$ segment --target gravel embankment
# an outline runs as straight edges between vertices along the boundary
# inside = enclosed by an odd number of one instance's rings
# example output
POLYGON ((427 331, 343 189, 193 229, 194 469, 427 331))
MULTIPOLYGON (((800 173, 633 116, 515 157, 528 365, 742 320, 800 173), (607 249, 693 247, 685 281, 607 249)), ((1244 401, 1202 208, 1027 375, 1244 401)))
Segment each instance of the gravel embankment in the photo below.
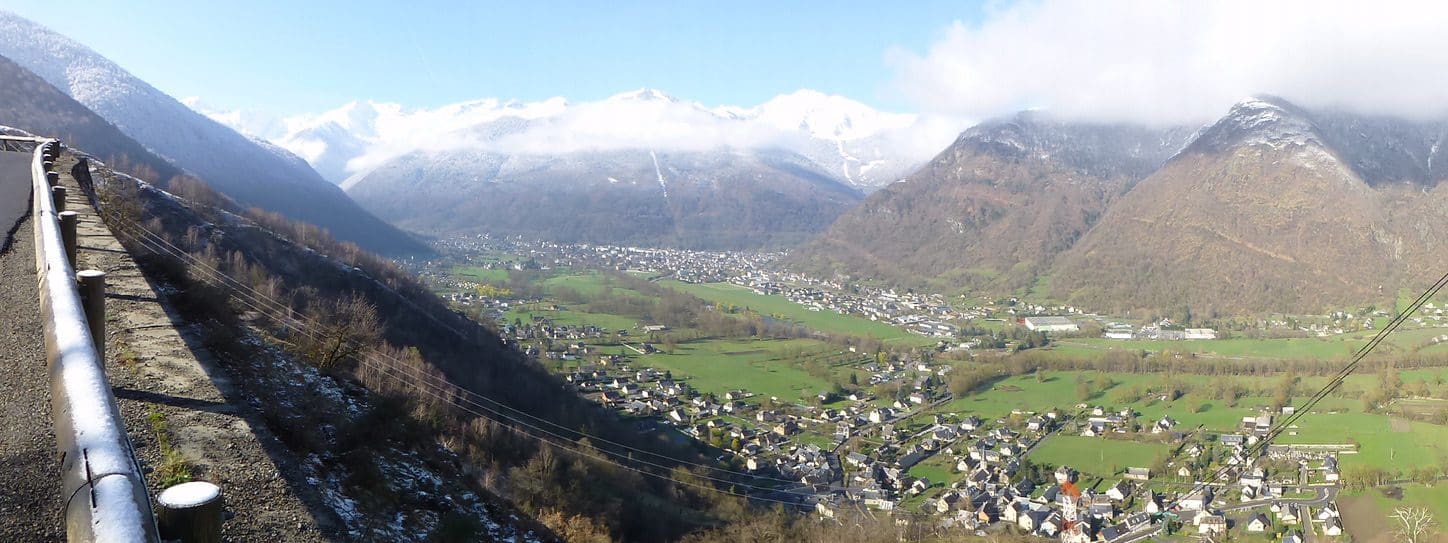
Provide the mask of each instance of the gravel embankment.
POLYGON ((99 269, 107 273, 107 373, 141 464, 146 471, 153 496, 161 489, 163 457, 155 419, 163 420, 169 443, 185 460, 194 478, 221 485, 229 518, 223 525, 223 541, 279 543, 328 541, 338 529, 333 515, 301 472, 302 461, 290 453, 271 433, 228 374, 205 348, 193 329, 168 306, 163 288, 150 282, 106 225, 100 221, 69 173, 75 159, 64 154, 60 161, 62 185, 69 186, 68 209, 80 212, 78 227, 80 269, 99 269))

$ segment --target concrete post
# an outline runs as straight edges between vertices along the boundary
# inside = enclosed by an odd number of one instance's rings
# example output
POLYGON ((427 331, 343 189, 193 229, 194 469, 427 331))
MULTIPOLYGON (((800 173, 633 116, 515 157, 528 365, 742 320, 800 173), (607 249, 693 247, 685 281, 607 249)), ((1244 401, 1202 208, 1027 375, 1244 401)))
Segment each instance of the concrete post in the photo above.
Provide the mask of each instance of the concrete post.
POLYGON ((77 273, 80 295, 86 318, 93 340, 98 359, 104 363, 106 350, 105 298, 106 283, 104 272, 97 270, 84 270, 77 273))
POLYGON ((52 186, 52 194, 54 206, 57 212, 63 212, 66 208, 66 198, 67 192, 65 187, 61 186, 52 186))
POLYGON ((77 265, 77 229, 78 213, 71 211, 67 211, 59 213, 59 220, 61 233, 68 260, 73 268, 77 265))
POLYGON ((184 543, 219 543, 224 515, 221 488, 211 483, 198 481, 179 484, 163 490, 157 497, 158 510, 157 514, 158 528, 162 538, 178 540, 184 543))
POLYGON ((53 160, 45 159, 42 162, 43 170, 48 172, 52 170, 54 165, 53 160))
POLYGON ((55 172, 47 171, 45 174, 47 183, 52 187, 59 186, 59 173, 55 172))

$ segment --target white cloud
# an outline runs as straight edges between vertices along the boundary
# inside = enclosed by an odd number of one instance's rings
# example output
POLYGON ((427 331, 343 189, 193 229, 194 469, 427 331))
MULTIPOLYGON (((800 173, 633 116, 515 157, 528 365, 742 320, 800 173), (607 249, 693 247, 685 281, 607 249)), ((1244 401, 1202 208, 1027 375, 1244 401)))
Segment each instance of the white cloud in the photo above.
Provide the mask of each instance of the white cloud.
MULTIPOLYGON (((782 95, 756 107, 720 106, 712 108, 645 89, 593 102, 571 103, 562 98, 524 103, 487 98, 432 108, 410 108, 394 103, 352 102, 330 111, 295 116, 266 124, 263 130, 254 133, 298 154, 333 181, 368 171, 398 156, 419 150, 475 149, 513 155, 559 155, 583 151, 646 149, 662 151, 698 151, 722 148, 747 149, 785 148, 814 157, 833 155, 836 160, 850 142, 861 141, 861 149, 884 154, 902 167, 924 160, 944 147, 967 125, 942 118, 880 112, 847 98, 806 90, 782 95), (839 152, 833 143, 821 150, 821 142, 844 142, 839 152)), ((209 112, 209 116, 235 127, 248 128, 238 112, 209 112)))
POLYGON ((994 116, 1029 107, 1046 108, 1069 118, 1166 123, 1201 122, 1222 114, 1238 99, 1258 93, 1276 94, 1308 106, 1337 106, 1361 112, 1416 117, 1448 115, 1448 54, 1443 54, 1443 37, 1448 34, 1448 4, 1435 2, 1243 1, 1174 2, 1138 0, 1092 2, 1055 0, 1023 3, 992 9, 980 25, 953 24, 924 54, 896 49, 886 55, 896 72, 895 87, 929 113, 971 118, 994 116))

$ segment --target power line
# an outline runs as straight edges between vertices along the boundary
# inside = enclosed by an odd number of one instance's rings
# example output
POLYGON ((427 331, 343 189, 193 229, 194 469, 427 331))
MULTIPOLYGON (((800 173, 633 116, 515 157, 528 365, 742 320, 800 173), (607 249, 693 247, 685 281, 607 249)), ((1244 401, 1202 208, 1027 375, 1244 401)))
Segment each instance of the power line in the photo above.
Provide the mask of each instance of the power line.
MULTIPOLYGON (((1303 417, 1318 403, 1342 385, 1368 355, 1380 345, 1383 341, 1424 304, 1448 284, 1448 273, 1445 273, 1385 326, 1366 343, 1358 349, 1352 359, 1302 405, 1294 408, 1294 412, 1282 420, 1256 443, 1243 450, 1244 456, 1249 460, 1260 456, 1273 440, 1303 417)), ((1192 494, 1206 487, 1232 469, 1233 465, 1223 465, 1191 490, 1188 494, 1192 494)), ((1166 509, 1179 505, 1181 498, 1172 502, 1166 509)))
MULTIPOLYGON (((361 344, 367 351, 402 364, 401 369, 364 360, 366 366, 395 379, 421 379, 422 389, 415 382, 409 385, 415 390, 481 418, 501 419, 567 442, 568 437, 539 427, 472 400, 469 396, 478 398, 545 424, 579 434, 579 439, 586 438, 640 453, 657 456, 678 463, 758 479, 792 483, 796 481, 742 473, 713 466, 686 461, 619 443, 565 427, 447 382, 442 378, 412 367, 390 355, 361 344), (472 407, 449 397, 452 393, 462 396, 472 407), (474 407, 492 413, 491 417, 478 412, 474 407)), ((1448 272, 1444 275, 1357 351, 1351 361, 1296 410, 1259 441, 1244 451, 1249 459, 1257 456, 1280 434, 1307 414, 1311 408, 1343 384, 1369 354, 1374 350, 1412 314, 1448 284, 1448 272)), ((130 222, 136 233, 153 240, 147 247, 191 262, 217 282, 229 282, 235 285, 218 284, 251 302, 271 307, 272 312, 280 310, 298 326, 298 331, 316 339, 317 333, 308 330, 305 323, 293 317, 291 307, 271 299, 218 270, 210 269, 183 250, 137 224, 130 222), (254 296, 246 296, 241 289, 248 291, 254 296), (170 248, 160 247, 157 243, 164 244, 170 248)), ((548 444, 629 470, 674 481, 671 477, 634 467, 558 444, 533 432, 514 428, 518 432, 548 444)), ((758 491, 781 492, 775 489, 693 474, 697 477, 723 484, 740 486, 758 491)), ((794 505, 794 503, 725 491, 711 486, 675 481, 735 496, 794 505)), ((1193 492, 1205 487, 1231 469, 1231 465, 1224 465, 1194 488, 1193 492)), ((668 466, 636 459, 629 455, 627 460, 662 469, 673 469, 668 466)), ((269 312, 250 303, 242 303, 261 313, 269 312)), ((601 452, 622 457, 622 453, 597 448, 601 452)), ((467 337, 455 329, 451 331, 462 337, 467 337)), ((1179 498, 1169 508, 1181 503, 1179 498)))
MULTIPOLYGON (((190 263, 192 268, 200 270, 218 286, 232 290, 237 296, 239 302, 251 309, 264 314, 281 311, 287 313, 284 318, 292 321, 298 332, 314 339, 321 337, 320 333, 309 330, 304 322, 291 316, 294 312, 286 305, 271 299, 217 270, 210 268, 204 263, 135 223, 130 223, 131 227, 139 229, 128 233, 145 235, 148 239, 137 240, 153 251, 162 252, 190 263), (216 284, 221 281, 228 281, 235 285, 216 284), (250 295, 243 293, 242 289, 249 291, 250 295), (171 248, 162 247, 161 242, 171 248)), ((794 484, 798 481, 744 473, 676 458, 604 439, 587 433, 576 431, 517 409, 446 381, 440 377, 426 373, 420 368, 414 368, 390 354, 365 345, 350 343, 349 345, 401 364, 402 369, 413 373, 410 377, 438 381, 443 385, 428 381, 422 383, 441 392, 477 398, 559 428, 578 433, 580 437, 613 445, 636 452, 652 455, 685 465, 709 469, 733 475, 794 484)), ((497 417, 546 433, 556 438, 566 440, 571 438, 541 428, 468 399, 469 404, 493 413, 497 417)), ((735 481, 702 476, 707 479, 726 484, 739 485, 761 490, 779 491, 775 489, 740 483, 735 481)), ((672 469, 668 466, 636 459, 628 456, 629 460, 664 469, 672 469)), ((625 457, 622 453, 598 449, 603 452, 625 457)), ((310 321, 313 326, 317 326, 317 321, 310 321)))

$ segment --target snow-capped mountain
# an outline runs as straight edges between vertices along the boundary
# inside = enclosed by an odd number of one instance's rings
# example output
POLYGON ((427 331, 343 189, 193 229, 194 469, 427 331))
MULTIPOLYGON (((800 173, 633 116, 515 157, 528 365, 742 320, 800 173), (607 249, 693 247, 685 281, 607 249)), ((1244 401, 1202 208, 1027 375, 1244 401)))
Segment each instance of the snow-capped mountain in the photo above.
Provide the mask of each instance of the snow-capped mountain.
POLYGON ((951 141, 961 127, 952 123, 905 114, 880 112, 848 98, 807 90, 781 95, 754 107, 726 106, 709 107, 653 89, 642 89, 591 102, 571 103, 561 97, 535 102, 476 100, 430 109, 411 109, 392 103, 353 102, 331 111, 267 122, 232 112, 196 107, 216 120, 267 139, 304 158, 335 184, 380 166, 388 160, 422 149, 473 149, 495 153, 539 155, 608 150, 696 151, 705 149, 780 150, 802 154, 833 178, 867 192, 900 179, 951 141))
POLYGON ((338 237, 381 252, 419 252, 427 249, 408 236, 372 216, 301 161, 278 148, 262 145, 219 123, 200 114, 133 75, 92 50, 60 34, 11 13, 0 11, 0 55, 8 57, 116 126, 123 133, 180 168, 199 177, 242 204, 264 208, 327 228, 338 237))

